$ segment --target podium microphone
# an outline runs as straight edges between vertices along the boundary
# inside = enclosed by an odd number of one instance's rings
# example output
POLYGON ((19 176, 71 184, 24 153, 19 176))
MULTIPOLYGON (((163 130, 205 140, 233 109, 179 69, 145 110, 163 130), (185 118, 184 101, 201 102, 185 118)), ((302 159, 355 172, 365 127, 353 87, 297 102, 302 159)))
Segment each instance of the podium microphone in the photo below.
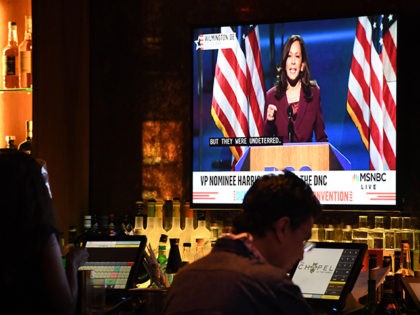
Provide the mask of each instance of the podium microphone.
POLYGON ((291 106, 289 105, 287 108, 287 113, 289 120, 292 119, 293 114, 293 110, 291 106))
POLYGON ((293 142, 294 126, 294 124, 292 120, 293 114, 293 110, 291 106, 288 106, 287 109, 287 113, 289 121, 288 124, 288 136, 289 142, 293 142))

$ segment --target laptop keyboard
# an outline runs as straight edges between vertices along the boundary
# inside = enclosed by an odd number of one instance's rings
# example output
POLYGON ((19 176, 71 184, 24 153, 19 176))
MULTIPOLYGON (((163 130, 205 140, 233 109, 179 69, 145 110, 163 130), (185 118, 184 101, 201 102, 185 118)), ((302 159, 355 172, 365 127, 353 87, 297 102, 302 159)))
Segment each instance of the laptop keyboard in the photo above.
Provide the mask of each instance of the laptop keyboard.
POLYGON ((133 262, 88 262, 78 268, 81 270, 93 270, 93 278, 104 278, 105 280, 106 288, 115 289, 126 289, 127 282, 131 269, 134 264, 133 262))

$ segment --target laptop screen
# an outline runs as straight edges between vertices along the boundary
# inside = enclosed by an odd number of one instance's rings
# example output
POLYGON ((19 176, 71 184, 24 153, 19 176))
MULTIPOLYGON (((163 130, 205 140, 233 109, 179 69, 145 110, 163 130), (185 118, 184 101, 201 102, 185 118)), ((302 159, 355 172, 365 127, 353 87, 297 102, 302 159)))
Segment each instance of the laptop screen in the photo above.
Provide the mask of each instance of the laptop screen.
POLYGON ((83 265, 79 267, 79 270, 93 270, 91 277, 96 278, 104 278, 107 289, 125 289, 135 287, 135 279, 141 263, 146 242, 145 237, 137 236, 127 238, 119 239, 107 237, 88 239, 83 244, 87 248, 89 255, 88 260, 83 265))
POLYGON ((347 295, 352 289, 356 281, 362 267, 362 263, 367 250, 366 244, 350 243, 331 243, 317 242, 315 248, 305 253, 303 260, 298 263, 291 274, 292 281, 299 286, 304 297, 311 303, 333 310, 342 308, 347 295))

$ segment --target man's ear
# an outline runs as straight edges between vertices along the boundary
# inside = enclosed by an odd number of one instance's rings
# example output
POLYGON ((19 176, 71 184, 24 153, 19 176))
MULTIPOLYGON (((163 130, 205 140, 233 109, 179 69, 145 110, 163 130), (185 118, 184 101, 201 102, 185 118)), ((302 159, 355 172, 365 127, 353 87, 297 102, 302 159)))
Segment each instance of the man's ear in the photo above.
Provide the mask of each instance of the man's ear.
POLYGON ((274 223, 275 232, 277 237, 280 242, 284 242, 283 241, 287 235, 290 229, 290 218, 286 216, 285 216, 276 220, 274 223))

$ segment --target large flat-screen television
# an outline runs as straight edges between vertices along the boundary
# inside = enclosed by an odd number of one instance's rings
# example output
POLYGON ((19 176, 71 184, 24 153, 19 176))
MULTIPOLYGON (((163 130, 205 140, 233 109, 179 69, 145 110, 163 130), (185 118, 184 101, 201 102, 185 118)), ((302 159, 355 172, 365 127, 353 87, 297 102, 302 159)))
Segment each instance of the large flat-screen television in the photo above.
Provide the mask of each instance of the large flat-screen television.
MULTIPOLYGON (((286 169, 292 170, 309 184, 325 209, 365 209, 398 210, 401 202, 397 187, 398 164, 397 135, 397 50, 398 14, 385 13, 372 16, 357 16, 323 19, 312 19, 238 25, 224 25, 198 26, 193 28, 191 40, 192 66, 192 184, 191 203, 194 208, 239 208, 246 192, 255 179, 267 173, 276 173, 286 169), (267 135, 263 133, 266 116, 266 92, 275 85, 277 73, 285 43, 290 36, 298 34, 305 42, 310 68, 311 79, 315 80, 320 89, 321 109, 328 141, 317 142, 315 138, 304 142, 289 137, 297 125, 288 126, 289 136, 267 135)), ((297 124, 298 120, 293 120, 291 124, 297 124)))

